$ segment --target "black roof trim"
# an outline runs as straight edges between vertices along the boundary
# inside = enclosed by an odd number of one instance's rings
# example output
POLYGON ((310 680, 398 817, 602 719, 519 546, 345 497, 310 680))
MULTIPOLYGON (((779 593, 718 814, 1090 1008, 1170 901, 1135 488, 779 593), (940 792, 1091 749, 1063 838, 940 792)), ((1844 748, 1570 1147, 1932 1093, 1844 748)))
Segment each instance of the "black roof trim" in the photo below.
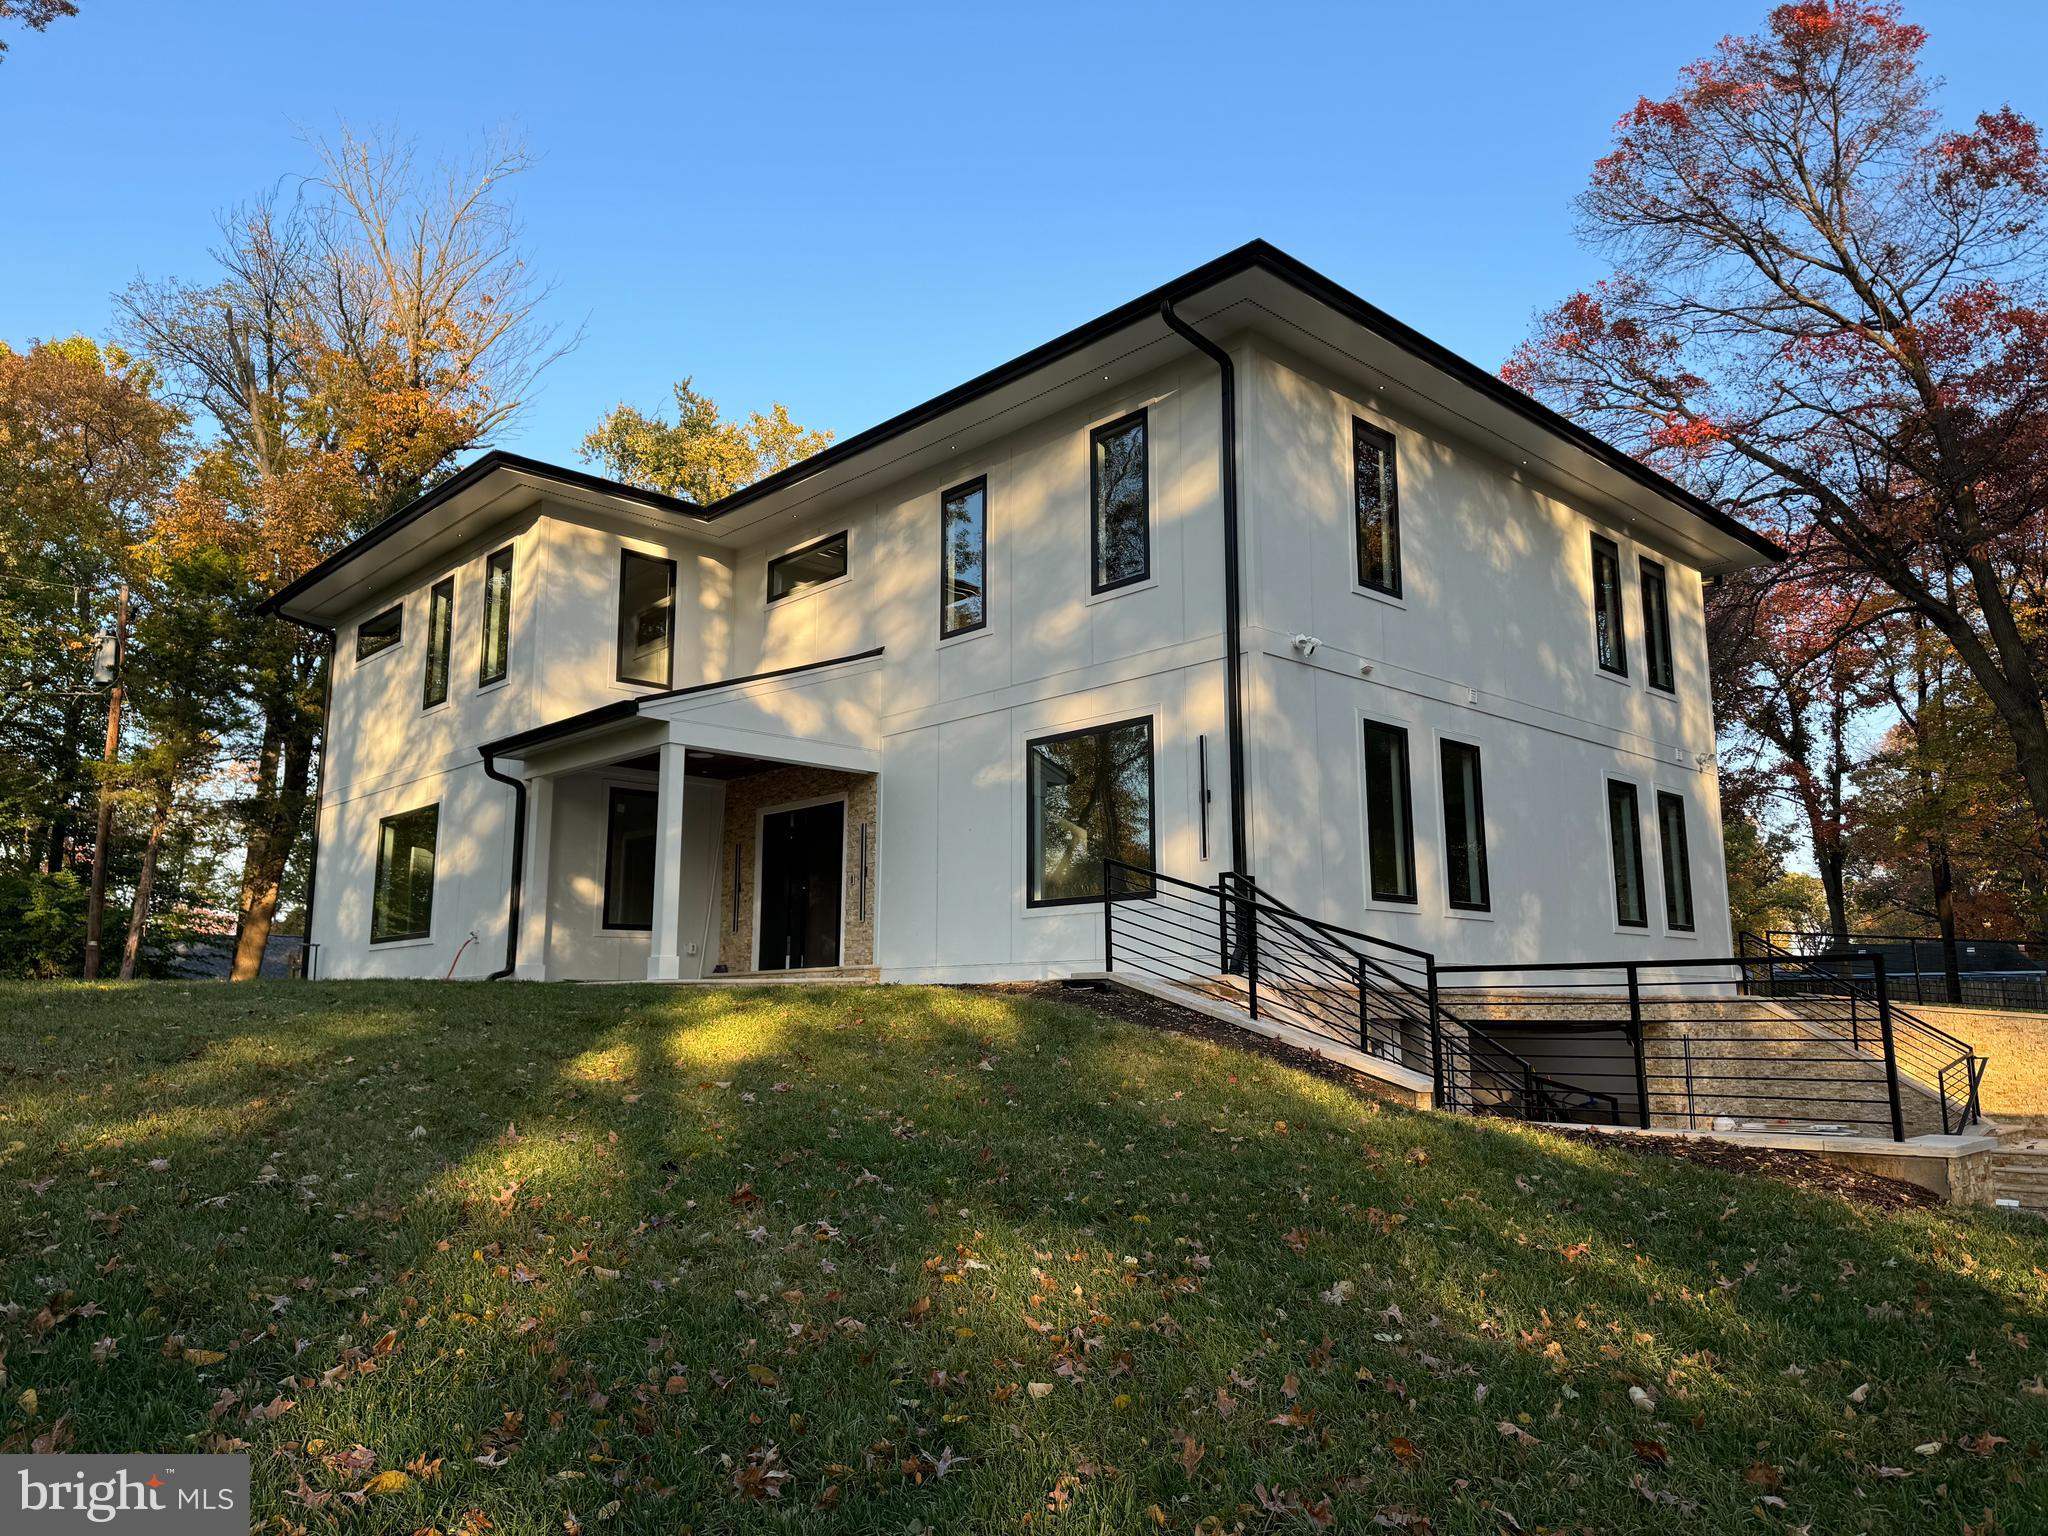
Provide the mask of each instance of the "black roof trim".
POLYGON ((600 494, 622 496, 671 514, 701 518, 703 509, 690 501, 504 450, 491 450, 299 576, 259 605, 258 614, 276 614, 288 602, 428 512, 503 468, 600 494))
POLYGON ((697 694, 879 657, 884 654, 885 647, 877 646, 864 651, 816 661, 767 670, 734 678, 676 688, 640 697, 636 702, 644 704, 697 694))

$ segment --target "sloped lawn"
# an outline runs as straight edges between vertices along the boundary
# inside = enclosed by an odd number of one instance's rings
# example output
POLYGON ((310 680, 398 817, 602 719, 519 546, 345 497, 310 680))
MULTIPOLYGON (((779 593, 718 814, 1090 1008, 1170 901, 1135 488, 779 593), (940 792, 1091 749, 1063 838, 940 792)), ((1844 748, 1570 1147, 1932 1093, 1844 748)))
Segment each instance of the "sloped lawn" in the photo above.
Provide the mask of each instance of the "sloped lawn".
POLYGON ((1381 1107, 1282 1065, 1032 997, 943 990, 735 991, 420 984, 0 988, 0 1450, 249 1447, 265 1528, 527 1532, 1276 1530, 1957 1532, 2048 1530, 2048 1225, 2018 1215, 1897 1213, 1594 1145, 1381 1107))

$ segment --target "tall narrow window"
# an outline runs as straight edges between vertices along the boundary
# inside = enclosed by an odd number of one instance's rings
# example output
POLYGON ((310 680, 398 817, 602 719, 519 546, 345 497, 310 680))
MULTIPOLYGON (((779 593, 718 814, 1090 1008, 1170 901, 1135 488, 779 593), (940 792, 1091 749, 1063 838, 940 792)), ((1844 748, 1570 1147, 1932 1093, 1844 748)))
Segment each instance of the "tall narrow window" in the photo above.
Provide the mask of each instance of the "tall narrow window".
MULTIPOLYGON (((1027 744, 1029 867, 1028 903, 1033 906, 1100 900, 1105 890, 1103 860, 1114 859, 1146 872, 1154 867, 1154 807, 1152 722, 1147 718, 1037 739, 1027 744)), ((1118 890, 1142 891, 1148 882, 1122 871, 1115 876, 1118 890)))
POLYGON ((1353 418, 1355 535, 1358 585, 1397 597, 1401 592, 1401 584, 1395 439, 1388 433, 1353 418))
POLYGON ((1644 558, 1639 569, 1644 629, 1646 680, 1650 686, 1668 692, 1675 691, 1675 675, 1668 607, 1668 590, 1664 566, 1644 558))
POLYGON ((619 585, 616 677, 619 681, 667 687, 671 685, 676 562, 622 549, 619 585))
POLYGON ((1147 417, 1143 410, 1093 430, 1091 434, 1091 517, 1092 591, 1098 593, 1145 580, 1150 575, 1147 417))
POLYGON ((508 546, 488 556, 485 573, 481 659, 479 679, 481 686, 505 679, 509 666, 509 636, 512 593, 513 548, 508 546))
POLYGON ((1647 927, 1648 919, 1644 888, 1637 791, 1633 784, 1622 780, 1608 780, 1607 787, 1611 859, 1614 879, 1617 922, 1627 927, 1647 927))
POLYGON ((1369 882, 1373 900, 1411 902, 1417 901, 1407 731, 1400 727, 1367 720, 1364 727, 1369 882))
POLYGON ((1439 745, 1445 831, 1445 857, 1449 905, 1457 910, 1486 912, 1490 908, 1480 756, 1479 748, 1468 743, 1444 739, 1439 745))
POLYGON ((1695 927, 1685 806, 1681 795, 1660 791, 1657 796, 1658 826, 1664 885, 1666 924, 1671 930, 1689 932, 1695 927))
POLYGON ((767 568, 767 601, 771 603, 844 576, 848 573, 848 534, 843 531, 771 560, 767 568))
POLYGON ((602 926, 608 929, 649 930, 652 926, 657 840, 656 825, 657 795, 651 791, 614 787, 609 791, 602 926))
POLYGON ((944 493, 941 500, 941 638, 984 628, 987 621, 986 560, 986 479, 978 479, 944 493))
POLYGON ((438 804, 381 819, 371 914, 371 943, 424 938, 430 935, 438 813, 438 804))
POLYGON ((427 644, 423 689, 423 708, 431 708, 447 702, 449 687, 454 581, 452 577, 435 584, 431 590, 429 602, 427 644))
POLYGON ((1595 534, 1592 539, 1592 567, 1597 661, 1601 669, 1618 676, 1627 676, 1626 646, 1621 589, 1621 570, 1618 547, 1610 540, 1595 534))
POLYGON ((403 629, 403 604, 398 604, 358 624, 356 635, 356 659, 361 661, 401 644, 403 629))

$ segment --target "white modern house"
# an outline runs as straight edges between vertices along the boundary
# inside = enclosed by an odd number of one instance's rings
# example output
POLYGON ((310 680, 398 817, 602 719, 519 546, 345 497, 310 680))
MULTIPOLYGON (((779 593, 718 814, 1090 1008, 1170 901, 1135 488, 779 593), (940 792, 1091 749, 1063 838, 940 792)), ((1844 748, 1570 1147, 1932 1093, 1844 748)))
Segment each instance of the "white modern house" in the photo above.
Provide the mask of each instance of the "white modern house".
POLYGON ((1063 976, 1101 966, 1105 856, 1204 885, 1236 869, 1302 912, 1463 963, 1730 953, 1703 613, 1704 583, 1780 553, 1754 532, 1270 246, 1255 242, 736 494, 702 506, 504 453, 488 454, 276 595, 271 609, 334 640, 309 934, 317 975, 621 979, 870 968, 885 981, 1063 976))

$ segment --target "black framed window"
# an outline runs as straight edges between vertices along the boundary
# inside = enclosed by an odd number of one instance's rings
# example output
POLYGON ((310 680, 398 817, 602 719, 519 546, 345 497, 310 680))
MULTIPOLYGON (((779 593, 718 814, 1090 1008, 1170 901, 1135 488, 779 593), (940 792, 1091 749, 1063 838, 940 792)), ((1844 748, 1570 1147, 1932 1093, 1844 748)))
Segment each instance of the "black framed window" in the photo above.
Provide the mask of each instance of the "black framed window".
POLYGON ((1367 836, 1370 892, 1374 900, 1412 903, 1417 901, 1408 743, 1408 732, 1402 727, 1368 720, 1364 725, 1367 836))
POLYGON ((1027 742, 1029 905, 1038 906, 1099 901, 1104 893, 1103 859, 1115 859, 1148 871, 1154 867, 1154 777, 1152 720, 1144 718, 1064 733, 1027 742))
POLYGON ((434 584, 429 596, 427 642, 423 687, 423 708, 432 708, 446 702, 449 696, 450 656, 454 587, 454 579, 450 577, 434 584))
POLYGON ((1142 410, 1093 430, 1090 435, 1091 479, 1091 592, 1098 593, 1146 580, 1150 573, 1148 431, 1147 413, 1142 410))
POLYGON ((488 556, 485 571, 482 637, 479 684, 486 685, 505 679, 509 668, 509 634, 512 594, 513 548, 508 546, 488 556))
POLYGON ((1597 665, 1616 676, 1627 676, 1626 640, 1621 587, 1621 567, 1618 548, 1613 541, 1595 534, 1591 543, 1597 665))
POLYGON ((1472 744, 1447 739, 1440 742, 1440 765, 1445 833, 1445 860, 1449 905, 1457 910, 1486 912, 1490 907, 1480 751, 1472 744))
POLYGON ((767 601, 771 603, 844 576, 848 570, 848 532, 842 531, 771 560, 767 568, 767 601))
POLYGON ((612 786, 608 798, 602 927, 609 929, 645 931, 652 928, 656 866, 658 797, 654 791, 612 786))
POLYGON ((371 943, 424 938, 430 935, 439 803, 385 818, 380 820, 371 917, 371 943))
POLYGON ((1648 918, 1644 884, 1637 789, 1634 784, 1623 780, 1608 780, 1607 791, 1611 858, 1614 883, 1617 922, 1627 927, 1648 927, 1648 918))
POLYGON ((1664 566, 1644 558, 1639 567, 1644 633, 1646 680, 1650 686, 1668 692, 1675 692, 1675 673, 1669 617, 1667 580, 1664 566))
POLYGON ((672 682, 673 635, 676 562, 626 549, 621 552, 619 587, 616 676, 619 681, 669 687, 672 682))
POLYGON ((987 624, 986 557, 986 479, 980 478, 943 493, 941 500, 941 552, 940 631, 942 638, 981 629, 987 624))
POLYGON ((361 622, 356 629, 356 659, 360 661, 397 646, 402 642, 403 626, 403 607, 401 603, 361 622))
POLYGON ((1674 931, 1691 932, 1695 925, 1685 805, 1682 797, 1675 793, 1660 791, 1656 796, 1660 848, 1664 886, 1666 926, 1674 931))
POLYGON ((1390 433, 1353 418, 1354 475, 1354 505, 1357 577, 1360 586, 1396 597, 1401 595, 1401 582, 1395 438, 1390 433))

